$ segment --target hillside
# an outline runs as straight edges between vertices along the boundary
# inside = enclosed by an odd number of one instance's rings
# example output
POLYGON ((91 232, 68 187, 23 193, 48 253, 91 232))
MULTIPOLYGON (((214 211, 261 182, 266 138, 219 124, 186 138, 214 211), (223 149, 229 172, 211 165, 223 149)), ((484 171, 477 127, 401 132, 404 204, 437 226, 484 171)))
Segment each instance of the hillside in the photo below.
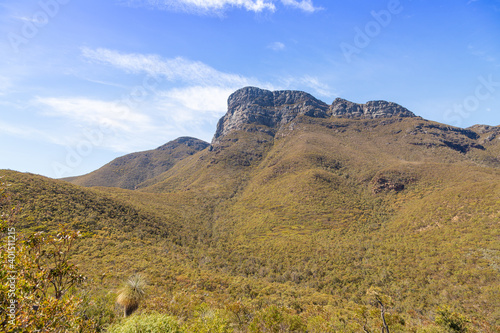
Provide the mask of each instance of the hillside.
POLYGON ((128 163, 131 158, 121 160, 128 171, 115 176, 110 164, 97 172, 106 175, 100 178, 93 173, 71 181, 94 187, 90 189, 36 176, 3 171, 4 181, 14 184, 9 191, 24 209, 20 224, 29 229, 51 228, 60 221, 87 232, 88 236, 75 252, 75 259, 90 276, 96 277, 105 272, 109 278, 106 289, 134 271, 143 272, 152 282, 152 299, 144 306, 149 310, 163 311, 191 324, 199 319, 200 307, 208 306, 230 323, 234 332, 336 332, 359 332, 368 326, 374 331, 380 327, 380 312, 366 294, 376 289, 387 303, 391 332, 446 332, 436 319, 443 307, 469 320, 468 329, 472 332, 496 332, 500 327, 500 246, 499 240, 500 200, 500 127, 480 125, 462 129, 422 119, 403 107, 391 102, 379 101, 358 104, 339 99, 328 105, 303 92, 283 91, 273 92, 250 87, 238 91, 229 97, 227 114, 220 120, 211 145, 206 150, 201 143, 170 165, 162 172, 138 155, 143 164, 128 163), (270 320, 281 320, 281 331, 265 325, 270 320), (132 177, 135 190, 119 189, 127 182, 128 175, 132 177), (137 180, 143 169, 147 177, 137 180), (92 182, 82 182, 88 177, 94 174, 92 182))
POLYGON ((209 144, 203 141, 193 138, 187 137, 181 137, 157 148, 153 150, 129 154, 114 160, 97 170, 83 176, 67 178, 66 180, 78 185, 87 186, 99 186, 118 187, 126 189, 135 189, 137 185, 168 170, 179 161, 200 151, 206 148, 209 144))

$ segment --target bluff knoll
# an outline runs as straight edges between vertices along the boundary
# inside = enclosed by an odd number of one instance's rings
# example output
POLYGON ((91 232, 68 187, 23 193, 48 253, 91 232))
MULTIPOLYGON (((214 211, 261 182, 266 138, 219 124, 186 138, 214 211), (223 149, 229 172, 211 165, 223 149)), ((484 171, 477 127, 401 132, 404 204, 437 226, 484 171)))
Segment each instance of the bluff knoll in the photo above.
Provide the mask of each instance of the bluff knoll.
POLYGON ((318 118, 338 117, 343 118, 360 118, 369 119, 395 117, 417 117, 411 111, 395 103, 383 101, 371 101, 364 104, 358 104, 339 98, 335 99, 331 106, 302 91, 269 91, 254 87, 245 87, 232 94, 228 99, 228 111, 218 124, 213 143, 217 143, 219 137, 223 136, 232 131, 243 129, 246 124, 258 124, 273 128, 277 128, 290 122, 300 115, 318 118))

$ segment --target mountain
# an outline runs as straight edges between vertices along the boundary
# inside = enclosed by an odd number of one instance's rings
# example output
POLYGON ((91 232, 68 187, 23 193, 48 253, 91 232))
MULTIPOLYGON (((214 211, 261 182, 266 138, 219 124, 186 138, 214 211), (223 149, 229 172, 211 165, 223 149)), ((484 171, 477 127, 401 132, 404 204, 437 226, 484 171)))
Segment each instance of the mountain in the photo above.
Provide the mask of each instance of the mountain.
MULTIPOLYGON (((223 161, 227 164, 248 166, 262 160, 270 147, 275 146, 279 139, 296 136, 292 132, 300 127, 311 135, 320 134, 326 126, 330 140, 344 149, 355 144, 357 148, 349 151, 346 155, 354 155, 356 149, 378 159, 387 154, 385 162, 398 163, 406 161, 405 155, 411 154, 410 160, 421 160, 425 157, 440 162, 447 158, 479 163, 495 167, 499 165, 499 139, 500 127, 477 125, 467 129, 463 129, 425 120, 398 104, 384 101, 371 101, 364 104, 358 104, 339 98, 329 105, 304 92, 296 91, 270 91, 247 86, 235 92, 228 98, 228 112, 219 122, 211 145, 193 138, 180 138, 154 150, 126 155, 116 159, 100 169, 86 175, 65 179, 75 184, 86 186, 103 186, 130 189, 144 189, 162 182, 171 175, 186 177, 179 169, 191 164, 193 170, 207 164, 212 166, 223 161), (346 142, 346 136, 358 136, 355 142, 346 142), (190 158, 170 172, 175 165, 186 158, 195 156, 200 158, 190 158), (374 142, 381 144, 374 148, 374 142), (394 153, 401 155, 395 159, 394 153), (209 147, 207 151, 197 154, 209 147)), ((185 179, 179 183, 187 186, 185 179)), ((366 160, 367 166, 372 164, 366 160)))
MULTIPOLYGON (((173 314, 190 323, 226 312, 225 319, 240 331, 355 332, 380 329, 380 308, 368 298, 375 290, 386 305, 389 325, 394 332, 453 332, 452 328, 467 324, 471 332, 496 332, 500 327, 500 251, 498 222, 500 218, 500 127, 479 125, 464 129, 422 119, 403 107, 391 102, 377 101, 358 104, 337 98, 330 106, 302 91, 268 91, 248 86, 237 91, 228 98, 228 112, 219 122, 211 145, 202 143, 164 170, 133 182, 133 190, 110 187, 84 188, 64 182, 15 173, 2 173, 7 181, 15 184, 12 191, 18 203, 25 206, 23 220, 26 225, 50 228, 66 210, 79 212, 67 217, 77 229, 95 230, 77 251, 76 260, 93 276, 106 272, 112 280, 137 271, 147 275, 154 283, 153 297, 145 306, 149 309, 173 314), (275 326, 268 323, 274 320, 282 320, 275 326)), ((127 180, 110 173, 105 182, 97 181, 89 185, 109 186, 127 180)), ((155 168, 144 162, 131 176, 155 168)))
POLYGON ((308 172, 317 167, 341 169, 353 179, 360 179, 360 185, 370 181, 377 182, 373 178, 384 169, 416 168, 416 164, 422 167, 435 163, 447 168, 450 163, 462 163, 470 166, 479 164, 496 168, 499 164, 500 141, 497 136, 500 128, 489 126, 475 126, 468 129, 462 129, 422 119, 403 107, 391 102, 376 101, 359 104, 337 99, 329 106, 306 93, 294 91, 282 91, 272 92, 248 86, 237 91, 228 98, 228 112, 219 122, 210 148, 183 161, 168 171, 140 184, 138 188, 145 191, 162 192, 185 188, 193 189, 202 185, 230 189, 235 188, 236 184, 225 184, 225 182, 243 184, 250 171, 254 174, 258 171, 263 174, 272 170, 282 170, 283 178, 294 170, 302 169, 308 172))
POLYGON ((224 135, 231 131, 242 129, 246 125, 257 124, 272 128, 280 127, 289 123, 300 116, 307 116, 315 118, 340 117, 351 118, 377 118, 397 116, 406 117, 416 117, 413 113, 396 104, 383 101, 374 101, 361 105, 338 98, 329 106, 304 92, 296 91, 276 91, 272 92, 254 87, 246 87, 235 92, 228 98, 228 112, 218 123, 213 143, 217 143, 219 137, 224 135))
POLYGON ((76 177, 66 178, 66 180, 78 185, 87 186, 97 186, 118 187, 126 189, 135 189, 139 184, 168 170, 179 161, 200 151, 208 147, 209 144, 201 140, 189 137, 181 137, 153 150, 129 154, 114 160, 97 170, 86 175, 76 177))

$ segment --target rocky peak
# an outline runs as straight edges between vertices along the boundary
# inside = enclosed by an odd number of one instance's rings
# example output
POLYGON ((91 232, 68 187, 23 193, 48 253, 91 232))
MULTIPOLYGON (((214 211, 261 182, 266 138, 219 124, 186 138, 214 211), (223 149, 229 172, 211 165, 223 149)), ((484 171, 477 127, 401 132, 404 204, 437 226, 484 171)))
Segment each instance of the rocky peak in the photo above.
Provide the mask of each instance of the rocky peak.
POLYGON ((290 122, 298 116, 302 115, 319 118, 333 117, 350 118, 365 118, 369 119, 395 117, 416 117, 413 113, 398 104, 384 101, 372 101, 365 104, 358 104, 339 98, 335 99, 331 106, 302 91, 292 91, 288 90, 278 91, 271 91, 253 87, 245 87, 234 92, 228 99, 228 111, 224 117, 220 119, 212 144, 217 144, 219 138, 235 130, 242 130, 248 125, 263 125, 274 131, 278 130, 281 126, 290 122))
POLYGON ((228 101, 228 112, 234 111, 239 106, 244 105, 255 104, 263 106, 273 106, 273 93, 270 91, 262 89, 255 87, 246 87, 238 90, 229 96, 228 101))
POLYGON ((333 117, 350 118, 366 118, 370 119, 381 118, 387 118, 396 116, 401 117, 415 117, 415 114, 403 107, 395 103, 384 101, 371 101, 364 104, 357 104, 340 98, 336 98, 330 107, 329 112, 333 117))
POLYGON ((239 90, 232 94, 228 99, 228 111, 224 117, 219 121, 213 142, 216 142, 218 138, 234 130, 241 130, 246 125, 251 124, 262 125, 272 128, 276 128, 291 121, 299 115, 306 115, 314 117, 327 117, 328 105, 318 100, 311 95, 300 91, 290 91, 286 90, 273 92, 254 87, 247 87, 239 90))

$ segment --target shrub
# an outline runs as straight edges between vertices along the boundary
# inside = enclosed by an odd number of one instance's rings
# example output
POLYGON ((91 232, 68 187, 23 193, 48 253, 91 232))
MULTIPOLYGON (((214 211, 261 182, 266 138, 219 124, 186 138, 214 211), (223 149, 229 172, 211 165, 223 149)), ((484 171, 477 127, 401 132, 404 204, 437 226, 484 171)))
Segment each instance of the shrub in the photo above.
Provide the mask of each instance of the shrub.
POLYGON ((124 317, 130 316, 138 307, 145 295, 145 289, 146 283, 144 278, 139 274, 131 276, 120 290, 117 299, 117 303, 124 307, 124 317))
POLYGON ((440 325, 446 329, 450 332, 464 333, 467 332, 467 326, 466 326, 469 321, 466 317, 462 315, 452 311, 450 308, 445 306, 438 309, 437 311, 437 315, 435 320, 436 324, 440 325))
POLYGON ((267 332, 271 333, 292 332, 306 332, 306 327, 299 316, 288 313, 287 308, 282 308, 272 305, 256 315, 249 327, 249 332, 267 332))
POLYGON ((185 329, 190 332, 203 333, 230 333, 234 331, 231 327, 231 323, 226 312, 222 310, 210 308, 206 303, 202 303, 199 307, 195 313, 195 322, 190 326, 185 329))
POLYGON ((127 318, 109 327, 108 333, 179 333, 184 333, 176 319, 170 316, 162 314, 150 313, 152 314, 135 315, 127 318))
MULTIPOLYGON (((79 274, 77 267, 69 262, 69 251, 74 240, 78 237, 78 233, 62 229, 55 234, 47 235, 43 233, 37 233, 28 237, 16 234, 16 245, 11 247, 15 252, 15 258, 7 260, 7 245, 2 243, 0 247, 0 258, 4 266, 0 273, 0 279, 5 282, 8 278, 13 279, 9 287, 4 283, 0 288, 0 304, 2 309, 14 308, 11 314, 0 310, 0 332, 26 332, 38 329, 53 332, 64 332, 71 331, 88 332, 93 323, 75 315, 83 299, 73 292, 75 286, 79 285, 85 278, 79 274)), ((4 240, 7 231, 16 229, 7 227, 6 221, 0 221, 0 233, 4 240)))

